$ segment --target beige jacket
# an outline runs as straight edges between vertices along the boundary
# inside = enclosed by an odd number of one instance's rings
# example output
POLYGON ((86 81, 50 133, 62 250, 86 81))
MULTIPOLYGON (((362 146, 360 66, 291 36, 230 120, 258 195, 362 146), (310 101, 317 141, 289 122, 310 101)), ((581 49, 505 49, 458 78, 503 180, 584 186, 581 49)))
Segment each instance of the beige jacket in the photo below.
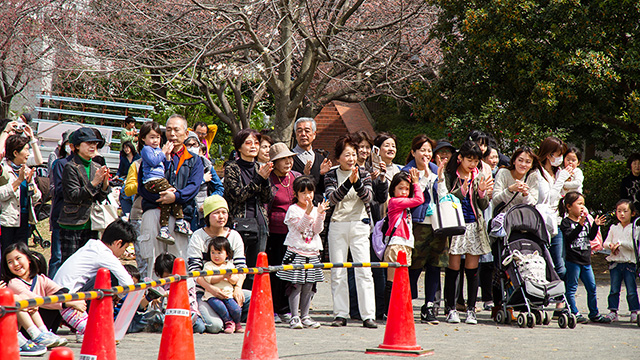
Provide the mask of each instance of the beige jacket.
MULTIPOLYGON (((19 227, 21 222, 20 203, 20 188, 14 191, 12 185, 18 178, 5 158, 1 163, 3 176, 9 180, 4 185, 0 186, 0 225, 7 227, 19 227)), ((29 223, 34 224, 36 223, 36 218, 33 204, 41 199, 42 195, 35 182, 34 178, 31 179, 29 192, 31 197, 30 206, 28 210, 29 218, 29 223)))

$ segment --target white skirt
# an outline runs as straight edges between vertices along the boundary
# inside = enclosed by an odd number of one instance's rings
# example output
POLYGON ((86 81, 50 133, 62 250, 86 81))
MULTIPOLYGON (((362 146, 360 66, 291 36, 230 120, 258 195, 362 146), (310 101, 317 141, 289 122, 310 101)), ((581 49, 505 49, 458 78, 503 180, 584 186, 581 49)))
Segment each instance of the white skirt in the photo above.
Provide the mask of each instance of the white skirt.
POLYGON ((475 255, 483 255, 489 253, 491 250, 490 245, 487 241, 483 241, 483 237, 478 233, 483 230, 478 227, 478 223, 477 221, 473 223, 466 223, 466 232, 462 235, 452 237, 449 252, 452 255, 462 255, 466 254, 475 255))

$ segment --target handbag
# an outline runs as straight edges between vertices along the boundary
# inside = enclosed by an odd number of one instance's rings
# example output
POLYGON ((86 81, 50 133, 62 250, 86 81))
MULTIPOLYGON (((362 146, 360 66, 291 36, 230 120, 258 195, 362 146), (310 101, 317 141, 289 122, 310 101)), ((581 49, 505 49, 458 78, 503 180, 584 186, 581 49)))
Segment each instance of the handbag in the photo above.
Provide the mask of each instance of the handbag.
POLYGON ((117 206, 111 204, 110 200, 108 198, 101 202, 96 202, 92 204, 90 215, 91 227, 92 231, 104 231, 107 227, 109 225, 118 218, 117 206))
POLYGON ((455 195, 448 194, 439 199, 432 217, 432 227, 435 235, 444 236, 454 236, 463 235, 466 230, 466 225, 460 200, 455 195))
POLYGON ((245 245, 245 247, 249 244, 253 244, 258 242, 259 226, 257 219, 255 218, 238 218, 234 220, 233 225, 234 229, 241 235, 245 245))
POLYGON ((403 218, 404 213, 399 217, 389 236, 385 235, 388 229, 389 225, 389 220, 388 215, 383 219, 378 221, 375 225, 373 230, 372 237, 372 246, 375 253, 379 260, 383 260, 384 253, 389 242, 403 218))

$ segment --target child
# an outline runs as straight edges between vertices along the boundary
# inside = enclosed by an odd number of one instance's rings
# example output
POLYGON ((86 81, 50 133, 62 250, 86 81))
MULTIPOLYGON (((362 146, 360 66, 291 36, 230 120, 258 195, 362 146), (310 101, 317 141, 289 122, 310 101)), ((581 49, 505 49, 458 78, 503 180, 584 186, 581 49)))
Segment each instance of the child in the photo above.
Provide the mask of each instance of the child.
MULTIPOLYGON (((319 234, 323 231, 325 214, 328 207, 328 201, 323 201, 316 209, 313 205, 315 190, 314 180, 308 176, 300 176, 293 181, 293 189, 294 193, 293 204, 288 209, 285 216, 284 222, 288 227, 288 233, 283 244, 287 247, 283 260, 283 264, 320 264, 320 252, 323 248, 319 234)), ((324 282, 324 277, 321 269, 301 269, 303 270, 280 271, 276 274, 280 279, 290 282, 288 300, 292 316, 289 326, 294 329, 301 329, 305 327, 317 328, 321 325, 309 316, 310 304, 317 282, 324 282)))
MULTIPOLYGON (((196 283, 193 277, 186 280, 193 331, 195 333, 203 333, 205 330, 205 323, 199 310, 196 295, 196 283)), ((156 257, 153 268, 155 275, 161 278, 165 278, 171 276, 173 269, 173 263, 176 258, 173 254, 163 253, 156 257)), ((148 312, 145 319, 150 320, 152 326, 159 330, 162 328, 163 316, 153 316, 148 312)), ((146 300, 151 300, 150 303, 154 305, 162 302, 163 299, 152 300, 152 299, 157 298, 148 293, 146 300)), ((163 295, 161 294, 162 297, 168 297, 170 287, 169 283, 162 288, 165 290, 163 295)))
MULTIPOLYGON (((419 206, 424 203, 424 195, 419 183, 420 176, 418 168, 411 168, 409 172, 403 171, 394 175, 389 187, 389 195, 391 196, 388 203, 388 208, 389 228, 384 236, 391 236, 383 256, 383 261, 388 262, 396 262, 399 250, 406 251, 408 265, 411 265, 412 250, 414 247, 414 238, 411 214, 409 213, 409 209, 419 206), (395 231, 392 229, 398 225, 395 231)), ((385 289, 385 313, 388 308, 395 270, 394 268, 387 268, 387 279, 385 289)))
POLYGON ((606 258, 610 263, 610 276, 611 280, 610 293, 608 299, 608 306, 610 313, 606 316, 613 321, 618 321, 618 313, 621 284, 624 279, 626 289, 628 306, 631 313, 631 322, 636 323, 638 316, 638 311, 640 307, 638 296, 636 280, 636 257, 634 253, 634 244, 633 244, 631 220, 635 215, 635 209, 630 200, 624 199, 618 202, 616 206, 616 216, 621 223, 612 226, 604 243, 604 247, 611 250, 611 255, 606 258))
POLYGON ((492 191, 493 179, 490 175, 485 178, 481 171, 480 161, 482 157, 482 151, 476 143, 471 141, 465 141, 457 153, 446 164, 446 176, 444 169, 446 163, 442 163, 438 170, 438 194, 440 198, 444 196, 449 192, 460 199, 466 225, 465 234, 452 237, 449 252, 449 264, 445 271, 445 286, 444 290, 446 307, 448 312, 447 323, 459 323, 460 319, 456 307, 456 285, 460 271, 462 255, 465 255, 464 263, 468 295, 466 324, 477 324, 475 309, 478 290, 478 271, 479 257, 490 252, 491 250, 483 216, 483 211, 489 206, 488 192, 492 191))
MULTIPOLYGON (((39 273, 37 261, 25 243, 19 242, 8 246, 3 250, 2 259, 2 269, 3 279, 6 283, 8 288, 14 292, 16 300, 20 300, 44 296, 60 294, 66 292, 60 286, 44 275, 39 273)), ((85 301, 72 301, 62 304, 46 305, 34 312, 20 312, 18 319, 34 342, 47 347, 64 346, 68 341, 64 338, 58 336, 48 329, 52 328, 57 329, 60 322, 60 315, 81 334, 84 333, 87 319, 85 301), (43 320, 44 309, 57 310, 58 314, 48 313, 44 315, 47 321, 43 320), (76 316, 76 310, 84 316, 76 316)))
MULTIPOLYGON (((146 190, 154 194, 158 194, 164 191, 169 191, 174 192, 176 189, 170 185, 165 177, 165 169, 164 162, 169 160, 174 146, 172 142, 168 142, 161 148, 159 147, 161 142, 161 133, 159 125, 155 122, 150 121, 143 124, 140 131, 140 138, 145 145, 141 150, 143 176, 142 181, 146 190)), ((170 245, 175 245, 175 240, 169 232, 168 223, 171 211, 176 219, 176 231, 188 235, 192 234, 188 223, 184 220, 184 216, 182 207, 179 203, 175 202, 170 204, 159 204, 161 212, 160 219, 160 223, 161 227, 157 239, 170 245)))
POLYGON ((582 280, 587 292, 587 296, 590 320, 597 323, 610 323, 611 319, 600 314, 597 307, 597 301, 595 277, 591 265, 591 248, 590 241, 596 237, 599 228, 604 222, 604 216, 599 216, 594 219, 594 227, 588 222, 584 196, 580 193, 573 191, 568 193, 559 203, 558 208, 561 217, 567 216, 562 221, 560 225, 564 240, 566 253, 566 271, 565 280, 567 289, 566 296, 571 312, 576 315, 578 323, 587 323, 588 319, 581 315, 576 306, 575 295, 578 284, 578 279, 582 280))
POLYGON ((627 166, 630 170, 632 172, 621 181, 620 190, 620 199, 627 199, 631 201, 636 209, 640 209, 640 191, 638 191, 640 188, 640 153, 632 153, 627 160, 627 166))
MULTIPOLYGON (((222 292, 223 299, 217 297, 206 290, 203 298, 216 313, 220 316, 224 323, 224 332, 229 334, 234 332, 239 333, 243 333, 244 331, 241 325, 241 316, 242 310, 240 304, 234 299, 233 294, 234 287, 238 282, 239 278, 239 274, 229 274, 206 276, 204 279, 222 292)), ((204 264, 203 271, 225 269, 234 269, 233 254, 229 241, 224 237, 219 236, 212 239, 208 245, 208 253, 211 259, 204 264)))
MULTIPOLYGON (((582 170, 579 167, 582 157, 580 150, 575 147, 569 147, 564 156, 564 168, 558 171, 568 171, 570 175, 565 182, 560 194, 564 196, 571 191, 582 193, 584 177, 582 170)), ((557 178, 561 178, 561 176, 557 176, 557 178)))

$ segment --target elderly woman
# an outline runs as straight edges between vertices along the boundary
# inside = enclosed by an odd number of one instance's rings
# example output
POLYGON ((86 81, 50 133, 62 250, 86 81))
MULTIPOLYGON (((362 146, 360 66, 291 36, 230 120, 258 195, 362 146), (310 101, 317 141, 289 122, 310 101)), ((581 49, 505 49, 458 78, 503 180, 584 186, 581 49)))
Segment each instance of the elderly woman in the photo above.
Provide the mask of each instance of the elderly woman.
POLYGON ((62 210, 58 222, 60 226, 61 259, 62 263, 90 239, 98 239, 98 231, 92 231, 90 214, 93 203, 104 200, 109 190, 109 169, 105 166, 101 166, 92 161, 93 157, 97 155, 97 150, 102 141, 96 135, 92 129, 84 127, 75 131, 70 141, 74 146, 74 158, 66 164, 63 173, 63 201, 62 210))
MULTIPOLYGON (((261 134, 252 129, 242 129, 233 139, 234 147, 240 157, 236 160, 230 160, 225 164, 224 175, 224 196, 229 206, 229 211, 234 220, 236 230, 241 234, 244 241, 247 264, 250 268, 256 266, 258 252, 265 251, 268 233, 268 218, 265 205, 271 202, 273 195, 269 178, 274 165, 270 162, 259 167, 255 160, 258 154, 261 138, 261 134)), ((253 278, 249 276, 245 282, 245 288, 251 288, 253 278)))
POLYGON ((35 183, 34 178, 34 171, 26 166, 30 151, 30 138, 19 135, 12 135, 7 138, 6 145, 6 154, 1 164, 1 172, 7 176, 8 182, 0 188, 0 209, 1 241, 3 250, 13 243, 22 242, 27 243, 29 235, 29 223, 35 224, 36 219, 33 204, 41 198, 41 193, 35 183))
MULTIPOLYGON (((284 222, 286 213, 292 203, 295 196, 292 185, 294 180, 301 174, 292 170, 294 153, 283 143, 274 143, 270 149, 269 156, 273 164, 273 170, 269 178, 272 185, 274 195, 273 199, 268 208, 269 218, 269 236, 266 250, 270 264, 281 264, 287 247, 283 244, 288 233, 288 229, 284 222)), ((286 319, 289 312, 288 299, 286 296, 286 282, 273 275, 271 278, 275 319, 277 323, 283 315, 286 319)))

